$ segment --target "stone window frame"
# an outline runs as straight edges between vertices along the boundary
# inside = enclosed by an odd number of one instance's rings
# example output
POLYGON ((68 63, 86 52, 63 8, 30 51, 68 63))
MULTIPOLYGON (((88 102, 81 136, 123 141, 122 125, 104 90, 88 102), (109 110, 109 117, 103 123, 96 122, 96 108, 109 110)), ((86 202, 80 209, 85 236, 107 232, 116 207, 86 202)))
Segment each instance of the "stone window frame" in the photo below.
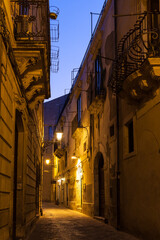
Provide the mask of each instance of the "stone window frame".
POLYGON ((136 155, 137 153, 137 148, 136 131, 136 116, 133 116, 133 114, 130 114, 124 119, 123 124, 123 159, 127 159, 132 157, 136 155), (132 120, 133 122, 133 140, 134 150, 131 152, 129 152, 129 146, 128 125, 132 120))

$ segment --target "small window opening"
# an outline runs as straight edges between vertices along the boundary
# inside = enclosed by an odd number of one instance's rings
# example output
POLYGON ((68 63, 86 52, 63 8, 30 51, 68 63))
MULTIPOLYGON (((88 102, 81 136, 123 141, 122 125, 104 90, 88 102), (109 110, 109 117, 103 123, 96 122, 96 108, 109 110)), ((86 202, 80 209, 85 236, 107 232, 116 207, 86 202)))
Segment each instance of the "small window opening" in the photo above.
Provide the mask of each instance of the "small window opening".
POLYGON ((134 150, 134 137, 133 124, 133 120, 131 121, 127 124, 128 132, 128 149, 129 153, 133 152, 134 150))
POLYGON ((114 124, 110 126, 110 137, 113 137, 114 135, 114 124))

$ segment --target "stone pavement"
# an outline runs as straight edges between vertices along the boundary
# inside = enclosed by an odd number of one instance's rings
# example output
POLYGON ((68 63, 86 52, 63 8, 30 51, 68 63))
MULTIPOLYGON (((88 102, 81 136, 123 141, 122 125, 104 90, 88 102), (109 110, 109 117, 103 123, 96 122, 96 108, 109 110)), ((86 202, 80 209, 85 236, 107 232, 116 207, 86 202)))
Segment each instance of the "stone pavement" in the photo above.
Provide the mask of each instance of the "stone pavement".
POLYGON ((126 233, 115 230, 114 228, 108 225, 98 221, 88 216, 83 214, 76 211, 71 210, 67 208, 56 206, 50 203, 44 203, 43 206, 43 215, 38 221, 36 225, 31 233, 26 240, 77 240, 81 239, 88 240, 100 240, 104 239, 111 240, 138 240, 138 239, 126 233))

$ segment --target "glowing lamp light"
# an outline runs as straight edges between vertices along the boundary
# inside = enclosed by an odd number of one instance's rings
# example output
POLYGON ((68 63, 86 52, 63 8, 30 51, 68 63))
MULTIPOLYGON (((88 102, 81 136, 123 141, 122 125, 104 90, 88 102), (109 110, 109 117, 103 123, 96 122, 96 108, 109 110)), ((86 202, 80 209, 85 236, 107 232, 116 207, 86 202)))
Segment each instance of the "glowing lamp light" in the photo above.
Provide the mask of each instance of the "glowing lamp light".
POLYGON ((81 159, 79 158, 78 157, 77 168, 81 168, 82 166, 81 159))
POLYGON ((76 174, 76 180, 79 181, 80 181, 83 175, 82 164, 81 160, 82 159, 78 158, 77 165, 76 164, 77 169, 76 174))
POLYGON ((71 159, 77 159, 77 157, 76 156, 72 156, 71 159))
POLYGON ((50 159, 46 159, 46 161, 45 161, 48 166, 50 163, 50 159))
POLYGON ((60 141, 62 139, 63 133, 61 132, 56 132, 56 136, 58 141, 60 141))
POLYGON ((58 179, 57 181, 60 185, 61 183, 61 179, 58 179))

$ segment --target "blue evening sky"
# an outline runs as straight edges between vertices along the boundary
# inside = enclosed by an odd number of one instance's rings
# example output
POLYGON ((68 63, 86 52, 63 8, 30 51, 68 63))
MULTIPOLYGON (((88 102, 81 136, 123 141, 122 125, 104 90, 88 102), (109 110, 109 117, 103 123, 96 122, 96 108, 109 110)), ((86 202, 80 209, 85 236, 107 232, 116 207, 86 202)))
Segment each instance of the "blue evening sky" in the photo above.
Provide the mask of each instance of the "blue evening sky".
MULTIPOLYGON (((58 73, 51 73, 51 97, 49 100, 56 98, 63 95, 68 92, 71 86, 71 71, 75 68, 79 68, 80 65, 86 50, 91 37, 91 16, 90 12, 100 13, 104 2, 104 0, 50 0, 50 6, 56 6, 60 9, 60 13, 57 19, 59 20, 59 27, 60 31, 59 42, 55 42, 53 46, 59 46, 59 69, 58 73)), ((93 27, 96 24, 98 17, 97 15, 93 15, 93 27)))

